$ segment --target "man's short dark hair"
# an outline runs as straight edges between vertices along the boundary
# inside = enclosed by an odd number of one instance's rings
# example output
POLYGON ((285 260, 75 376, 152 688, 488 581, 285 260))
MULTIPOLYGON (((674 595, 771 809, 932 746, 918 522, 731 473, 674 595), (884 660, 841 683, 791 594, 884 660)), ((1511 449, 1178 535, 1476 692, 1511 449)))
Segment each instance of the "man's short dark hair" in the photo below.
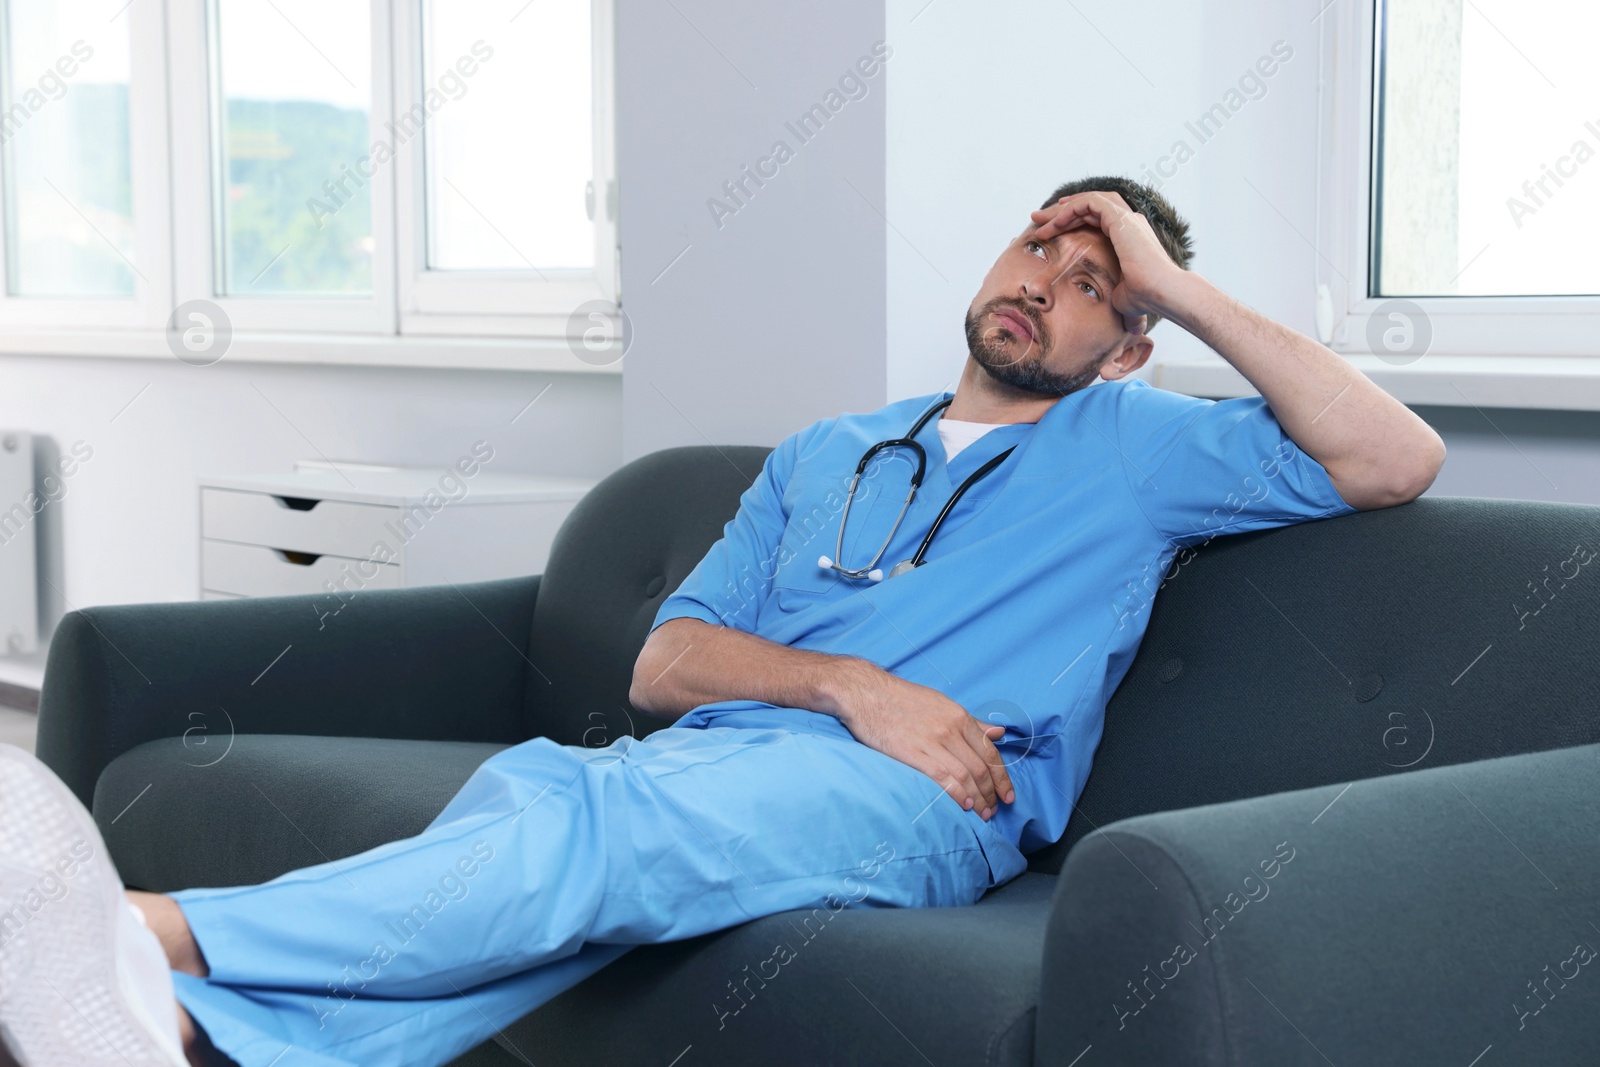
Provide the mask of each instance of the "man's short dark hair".
MULTIPOLYGON (((1096 176, 1084 178, 1061 185, 1041 205, 1042 210, 1054 206, 1060 198, 1091 191, 1118 193, 1131 209, 1146 218, 1163 248, 1174 262, 1183 269, 1188 270, 1193 257, 1193 246, 1188 224, 1176 211, 1169 201, 1148 185, 1121 176, 1096 176)), ((1151 313, 1148 320, 1147 331, 1160 321, 1160 316, 1151 313)))

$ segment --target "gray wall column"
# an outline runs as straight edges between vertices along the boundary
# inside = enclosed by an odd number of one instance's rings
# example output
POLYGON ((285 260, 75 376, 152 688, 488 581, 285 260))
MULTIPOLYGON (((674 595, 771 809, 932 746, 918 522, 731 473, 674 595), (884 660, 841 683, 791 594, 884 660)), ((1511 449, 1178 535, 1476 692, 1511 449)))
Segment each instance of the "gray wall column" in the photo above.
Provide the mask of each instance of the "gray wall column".
POLYGON ((871 411, 887 402, 887 333, 885 237, 885 83, 883 3, 817 0, 796 8, 718 0, 618 0, 618 132, 621 211, 622 304, 634 331, 624 362, 624 459, 687 444, 773 444, 806 424, 844 411, 871 411))

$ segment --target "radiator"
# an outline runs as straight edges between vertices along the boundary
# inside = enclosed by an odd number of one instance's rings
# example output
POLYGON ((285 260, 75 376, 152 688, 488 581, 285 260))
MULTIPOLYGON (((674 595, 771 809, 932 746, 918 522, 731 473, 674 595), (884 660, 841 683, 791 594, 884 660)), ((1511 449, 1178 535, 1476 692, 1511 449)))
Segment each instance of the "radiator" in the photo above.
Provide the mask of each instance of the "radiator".
POLYGON ((38 647, 37 519, 46 502, 35 489, 33 436, 22 432, 0 431, 0 655, 36 652, 38 647))

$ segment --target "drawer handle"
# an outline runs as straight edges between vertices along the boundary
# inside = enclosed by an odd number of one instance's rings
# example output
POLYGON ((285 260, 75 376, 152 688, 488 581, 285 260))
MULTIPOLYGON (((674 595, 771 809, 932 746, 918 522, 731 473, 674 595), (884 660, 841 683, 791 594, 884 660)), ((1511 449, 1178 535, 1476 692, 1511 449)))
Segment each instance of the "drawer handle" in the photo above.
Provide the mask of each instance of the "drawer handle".
POLYGON ((303 566, 313 565, 322 555, 297 551, 277 549, 270 549, 284 561, 291 564, 303 566))
POLYGON ((322 501, 318 499, 278 495, 273 495, 273 499, 281 506, 298 511, 309 511, 316 507, 322 501))

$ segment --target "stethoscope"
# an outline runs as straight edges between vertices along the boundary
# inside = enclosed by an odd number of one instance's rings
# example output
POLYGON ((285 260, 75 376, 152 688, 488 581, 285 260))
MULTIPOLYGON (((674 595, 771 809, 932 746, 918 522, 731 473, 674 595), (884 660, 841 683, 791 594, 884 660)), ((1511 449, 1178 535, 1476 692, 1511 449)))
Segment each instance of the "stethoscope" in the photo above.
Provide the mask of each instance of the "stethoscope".
MULTIPOLYGON (((882 449, 903 446, 913 449, 917 455, 917 469, 912 477, 909 492, 887 538, 874 557, 864 568, 846 569, 825 555, 819 558, 818 567, 835 570, 847 578, 880 581, 885 577, 877 565, 898 530, 904 515, 915 496, 925 474, 926 452, 914 439, 929 420, 953 402, 952 397, 938 402, 917 421, 905 438, 883 441, 872 446, 861 458, 850 484, 840 525, 835 556, 841 558, 845 527, 851 503, 862 474, 873 457, 882 449)), ((988 474, 1009 456, 1016 446, 1012 446, 991 459, 971 474, 950 497, 912 557, 897 564, 889 572, 888 577, 896 577, 925 564, 924 557, 936 533, 953 507, 971 486, 988 474)))

